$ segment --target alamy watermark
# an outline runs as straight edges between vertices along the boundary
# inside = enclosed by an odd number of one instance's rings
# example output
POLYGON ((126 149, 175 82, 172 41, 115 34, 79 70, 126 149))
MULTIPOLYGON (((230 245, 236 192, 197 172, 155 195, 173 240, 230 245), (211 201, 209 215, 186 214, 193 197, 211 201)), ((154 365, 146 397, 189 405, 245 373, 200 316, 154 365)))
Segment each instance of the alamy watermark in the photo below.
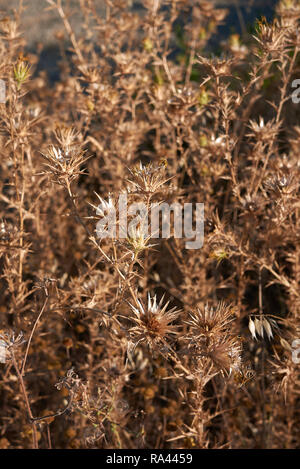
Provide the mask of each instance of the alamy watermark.
POLYGON ((6 99, 6 84, 4 80, 0 79, 0 103, 5 103, 6 99))
POLYGON ((96 213, 100 218, 97 224, 96 229, 97 237, 101 239, 108 238, 113 238, 124 239, 134 236, 137 232, 145 238, 168 238, 172 236, 186 239, 185 246, 188 249, 199 249, 203 246, 204 236, 204 203, 186 203, 182 204, 175 202, 171 204, 165 203, 153 203, 148 206, 142 202, 136 203, 128 204, 127 197, 127 193, 121 193, 115 205, 110 198, 108 202, 103 200, 98 206, 96 213))
POLYGON ((291 97, 294 104, 299 104, 300 102, 300 79, 294 79, 291 85, 293 87, 291 88, 296 88, 292 93, 291 97))
POLYGON ((0 339, 0 363, 6 363, 6 350, 7 346, 6 342, 2 339, 0 339))
POLYGON ((300 364, 300 339, 294 339, 292 343, 292 360, 294 364, 300 364))

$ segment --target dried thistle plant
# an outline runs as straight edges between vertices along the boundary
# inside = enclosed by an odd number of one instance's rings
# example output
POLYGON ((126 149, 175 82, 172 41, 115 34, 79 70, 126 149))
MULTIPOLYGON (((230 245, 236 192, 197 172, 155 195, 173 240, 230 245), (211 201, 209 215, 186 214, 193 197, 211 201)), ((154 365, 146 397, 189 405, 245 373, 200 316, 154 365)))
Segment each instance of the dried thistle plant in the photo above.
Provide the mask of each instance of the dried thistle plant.
POLYGON ((0 448, 261 448, 296 448, 299 444, 299 371, 298 354, 300 298, 299 111, 297 81, 299 77, 299 32, 300 8, 298 0, 279 0, 273 20, 259 19, 250 33, 230 34, 213 47, 219 25, 226 21, 226 10, 204 0, 146 0, 138 11, 130 0, 105 1, 105 15, 99 8, 99 2, 42 0, 64 27, 52 39, 61 53, 58 79, 52 83, 39 57, 39 47, 29 49, 24 38, 23 1, 10 16, 0 17, 0 86, 5 82, 5 95, 0 104, 0 276, 1 288, 0 311, 0 448), (164 238, 144 230, 152 209, 173 204, 205 204, 204 243, 200 249, 186 249, 185 240, 172 231, 164 238), (128 205, 146 208, 137 216, 130 212, 125 230, 118 197, 126 195, 128 205), (111 217, 113 230, 104 225, 111 217))

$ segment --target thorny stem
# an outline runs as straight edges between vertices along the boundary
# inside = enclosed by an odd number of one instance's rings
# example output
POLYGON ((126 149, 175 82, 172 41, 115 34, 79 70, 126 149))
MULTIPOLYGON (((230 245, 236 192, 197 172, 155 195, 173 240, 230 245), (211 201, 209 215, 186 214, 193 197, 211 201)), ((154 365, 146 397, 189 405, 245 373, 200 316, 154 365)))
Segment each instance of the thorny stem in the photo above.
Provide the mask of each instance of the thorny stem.
MULTIPOLYGON (((71 190, 70 184, 68 180, 66 180, 66 185, 68 196, 74 210, 76 218, 84 228, 89 237, 89 238, 105 258, 109 263, 111 263, 116 270, 120 277, 123 282, 125 279, 124 275, 121 272, 117 264, 117 259, 113 262, 107 255, 103 250, 92 234, 87 226, 82 219, 79 213, 74 201, 74 197, 71 190)), ((132 271, 134 265, 137 259, 136 252, 127 272, 129 278, 132 271)), ((136 296, 130 283, 128 281, 128 287, 131 295, 137 306, 138 305, 136 296)))
POLYGON ((176 89, 173 78, 172 77, 168 64, 165 54, 162 58, 162 60, 163 66, 170 83, 171 88, 173 93, 176 94, 176 89))
MULTIPOLYGON (((265 397, 265 343, 266 342, 262 341, 262 346, 261 369, 262 391, 262 416, 263 420, 262 429, 262 437, 261 435, 262 443, 262 447, 265 448, 265 443, 267 439, 266 432, 266 420, 265 397)), ((259 311, 260 319, 262 322, 263 318, 263 312, 262 289, 262 268, 259 268, 259 273, 258 271, 259 279, 259 289, 258 293, 259 307, 259 311)))
POLYGON ((53 0, 48 0, 48 3, 55 5, 60 16, 63 21, 66 30, 69 35, 71 41, 76 54, 78 58, 81 63, 84 63, 84 58, 82 54, 74 33, 69 21, 63 9, 61 4, 61 0, 58 0, 56 4, 53 0))
POLYGON ((47 426, 47 435, 48 445, 48 449, 52 449, 51 436, 50 427, 48 423, 46 424, 47 426))
POLYGON ((194 38, 190 52, 188 66, 186 71, 185 82, 185 86, 187 86, 190 81, 191 73, 192 73, 192 69, 194 62, 196 46, 196 41, 194 38))
POLYGON ((21 375, 23 376, 24 374, 26 363, 27 358, 31 342, 35 331, 37 327, 39 321, 44 311, 48 300, 48 296, 46 296, 44 303, 38 316, 36 319, 29 338, 26 349, 21 370, 21 375))
POLYGON ((20 286, 22 282, 23 260, 24 256, 24 252, 22 248, 23 246, 24 226, 23 207, 24 203, 25 187, 24 166, 24 148, 22 144, 21 149, 21 161, 22 181, 22 185, 21 196, 19 202, 19 208, 20 230, 20 247, 21 247, 19 255, 19 284, 20 286))
POLYGON ((34 420, 30 405, 28 396, 23 378, 18 366, 16 358, 14 353, 13 346, 11 349, 11 353, 12 361, 18 377, 21 390, 25 403, 27 410, 28 416, 31 423, 33 435, 33 449, 38 449, 37 431, 34 422, 34 420))
POLYGON ((62 415, 66 413, 70 408, 73 402, 73 394, 71 394, 70 398, 65 408, 54 413, 50 414, 40 417, 31 417, 30 421, 31 420, 33 422, 39 422, 54 418, 62 415))
MULTIPOLYGON (((283 67, 283 85, 281 89, 281 95, 279 105, 277 110, 276 108, 276 118, 275 123, 279 126, 283 106, 287 99, 286 94, 287 87, 291 76, 297 55, 299 50, 298 47, 295 47, 292 59, 291 59, 289 67, 287 73, 283 67)), ((253 195, 255 196, 264 178, 268 165, 270 157, 274 150, 274 147, 278 139, 274 138, 268 152, 265 157, 263 168, 261 172, 255 189, 253 195)))

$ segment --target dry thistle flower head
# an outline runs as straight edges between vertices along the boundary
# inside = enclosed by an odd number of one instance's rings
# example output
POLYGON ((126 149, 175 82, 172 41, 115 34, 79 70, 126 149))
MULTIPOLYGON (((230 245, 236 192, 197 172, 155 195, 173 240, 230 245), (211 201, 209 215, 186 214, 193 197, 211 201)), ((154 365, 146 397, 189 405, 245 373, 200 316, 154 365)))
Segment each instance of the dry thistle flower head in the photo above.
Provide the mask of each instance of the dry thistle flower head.
POLYGON ((80 132, 77 131, 74 127, 62 126, 58 126, 54 132, 54 134, 59 145, 65 152, 70 152, 73 147, 75 148, 79 146, 81 146, 81 141, 80 143, 81 137, 80 132))
POLYGON ((229 338, 225 337, 223 338, 218 338, 211 340, 204 354, 206 356, 211 360, 216 369, 220 369, 224 373, 229 375, 233 372, 236 373, 240 370, 242 363, 241 353, 242 351, 241 343, 239 339, 233 337, 229 338))
POLYGON ((147 165, 143 165, 140 161, 140 165, 132 169, 129 169, 132 178, 127 181, 134 186, 136 192, 151 197, 160 190, 161 186, 172 178, 165 178, 165 170, 166 166, 164 163, 157 165, 150 163, 147 165))
POLYGON ((262 20, 258 22, 257 31, 256 29, 257 35, 253 37, 258 41, 262 48, 266 53, 275 53, 280 51, 283 49, 285 41, 286 29, 280 23, 277 18, 270 25, 264 17, 262 20))
POLYGON ((48 172, 52 174, 54 182, 63 185, 69 186, 72 181, 78 178, 80 174, 84 174, 84 171, 79 168, 89 157, 85 157, 84 153, 80 147, 74 148, 65 148, 65 149, 51 145, 45 153, 41 153, 42 155, 47 161, 48 172))
POLYGON ((150 240, 151 236, 147 236, 144 231, 143 227, 139 225, 139 226, 130 228, 128 236, 126 240, 129 247, 129 249, 133 251, 133 256, 138 254, 146 249, 150 249, 149 248, 154 246, 154 244, 148 244, 149 240, 150 240))
POLYGON ((115 212, 115 206, 112 198, 110 194, 107 200, 109 201, 107 201, 101 197, 101 196, 96 193, 95 193, 98 198, 100 202, 97 207, 94 205, 90 203, 89 205, 91 205, 96 211, 96 215, 100 216, 101 218, 105 216, 109 216, 112 212, 115 212))
POLYGON ((0 241, 3 243, 15 242, 19 240, 18 239, 20 235, 16 226, 11 223, 11 222, 4 219, 5 220, 2 219, 0 223, 0 241))
POLYGON ((16 336, 15 332, 13 331, 10 331, 6 332, 2 333, 4 334, 0 334, 0 338, 4 343, 7 348, 7 350, 13 349, 20 346, 26 342, 26 340, 22 331, 16 336))
POLYGON ((182 108, 186 109, 191 106, 195 105, 198 99, 197 90, 193 88, 190 85, 189 87, 185 86, 186 87, 177 87, 176 91, 173 95, 173 96, 169 98, 167 102, 168 104, 173 106, 178 109, 182 108))
POLYGON ((69 390, 75 388, 73 389, 77 389, 80 387, 81 381, 77 374, 75 373, 74 368, 73 366, 71 369, 67 371, 66 375, 59 380, 60 381, 55 384, 55 387, 59 390, 60 390, 64 387, 68 389, 69 390))
MULTIPOLYGON (((112 194, 108 194, 108 200, 103 199, 101 196, 95 193, 98 198, 100 203, 97 206, 91 203, 88 204, 96 211, 96 216, 85 217, 87 218, 94 219, 99 219, 95 230, 99 238, 117 238, 117 228, 118 224, 117 219, 117 204, 112 194)), ((124 236, 124 233, 118 233, 121 234, 124 236)))
POLYGON ((219 77, 230 76, 232 75, 231 68, 234 63, 237 60, 233 57, 219 56, 221 57, 214 56, 210 58, 206 58, 199 55, 197 62, 201 65, 208 69, 209 73, 215 77, 219 77))
POLYGON ((253 120, 249 120, 249 127, 251 131, 247 136, 248 137, 252 137, 258 140, 264 141, 268 141, 276 136, 280 128, 281 124, 281 122, 276 123, 274 119, 270 120, 269 122, 265 123, 263 117, 260 116, 259 121, 259 123, 253 120))
POLYGON ((163 305, 164 299, 164 295, 158 303, 155 294, 152 298, 148 292, 148 303, 146 307, 138 298, 136 307, 129 303, 134 316, 130 318, 136 325, 129 330, 132 340, 136 346, 141 342, 146 342, 151 347, 165 340, 170 334, 177 334, 177 327, 171 324, 179 315, 180 311, 174 307, 167 311, 169 301, 163 305))
POLYGON ((5 18, 1 19, 0 22, 1 29, 4 34, 5 39, 10 40, 10 41, 15 40, 19 37, 20 37, 20 33, 18 29, 19 27, 18 23, 10 18, 5 18))
POLYGON ((210 307, 207 305, 202 309, 197 308, 196 310, 190 313, 190 320, 185 322, 191 327, 189 334, 183 340, 188 343, 188 349, 192 351, 193 358, 196 363, 196 370, 201 370, 203 364, 203 360, 208 360, 212 367, 218 372, 229 374, 233 371, 236 372, 240 369, 241 363, 241 339, 232 335, 229 326, 233 319, 234 310, 232 306, 221 302, 216 308, 210 307))
POLYGON ((268 178, 265 182, 265 188, 276 196, 278 197, 286 195, 290 195, 297 190, 299 184, 298 180, 294 180, 293 175, 286 175, 282 172, 278 172, 275 176, 268 178))
POLYGON ((190 313, 190 320, 185 323, 190 325, 193 336, 196 339, 203 335, 208 336, 212 336, 219 333, 223 332, 229 325, 233 320, 233 315, 234 311, 231 305, 226 305, 221 301, 216 308, 210 307, 207 303, 203 309, 198 308, 194 311, 190 313))
POLYGON ((294 25, 297 25, 297 21, 299 20, 300 16, 300 5, 298 0, 281 0, 276 7, 276 13, 281 19, 284 26, 290 27, 294 25))

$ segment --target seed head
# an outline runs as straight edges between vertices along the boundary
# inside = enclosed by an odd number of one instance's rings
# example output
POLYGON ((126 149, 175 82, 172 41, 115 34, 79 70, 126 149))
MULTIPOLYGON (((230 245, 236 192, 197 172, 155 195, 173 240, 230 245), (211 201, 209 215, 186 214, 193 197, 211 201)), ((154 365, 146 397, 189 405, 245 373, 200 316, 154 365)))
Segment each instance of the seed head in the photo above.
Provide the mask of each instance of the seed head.
POLYGON ((266 332, 268 338, 270 341, 273 337, 273 335, 272 326, 277 327, 278 327, 275 321, 271 319, 267 319, 266 317, 260 318, 262 317, 255 317, 254 320, 250 317, 249 318, 248 328, 253 338, 257 340, 257 338, 256 334, 262 338, 264 338, 264 332, 266 332))
POLYGON ((128 182, 134 187, 136 192, 152 197, 156 193, 160 190, 161 186, 167 182, 170 178, 164 179, 165 171, 165 164, 156 165, 150 164, 144 166, 140 161, 140 165, 130 170, 131 178, 128 182))
POLYGON ((133 341, 136 345, 141 342, 146 342, 151 347, 163 341, 171 334, 177 334, 177 327, 171 324, 178 316, 180 312, 175 307, 167 311, 169 301, 163 305, 164 298, 163 296, 159 302, 157 302, 156 294, 152 298, 148 292, 148 303, 146 307, 138 298, 136 307, 129 303, 129 304, 134 315, 131 319, 135 324, 129 331, 133 341))
POLYGON ((191 326, 191 328, 193 337, 196 339, 203 335, 208 336, 212 336, 225 330, 233 320, 233 313, 234 311, 230 304, 228 307, 222 301, 216 308, 210 307, 206 304, 204 308, 202 309, 197 308, 195 311, 190 313, 190 320, 185 323, 191 326))

